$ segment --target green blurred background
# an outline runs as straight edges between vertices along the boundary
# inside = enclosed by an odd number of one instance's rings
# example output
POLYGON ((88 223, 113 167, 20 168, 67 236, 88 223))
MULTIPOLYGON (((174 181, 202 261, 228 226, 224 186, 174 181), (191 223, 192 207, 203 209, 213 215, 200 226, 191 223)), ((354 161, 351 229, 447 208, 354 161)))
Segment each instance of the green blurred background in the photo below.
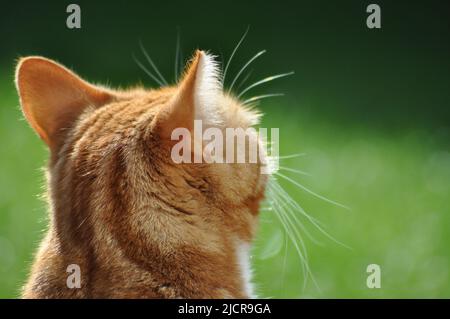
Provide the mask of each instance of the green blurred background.
POLYGON ((208 49, 226 59, 249 24, 250 33, 231 65, 228 81, 257 50, 267 49, 268 53, 254 63, 247 85, 265 76, 293 70, 294 76, 276 81, 254 90, 253 94, 286 93, 284 97, 265 100, 258 106, 266 114, 262 126, 280 128, 281 155, 307 153, 303 157, 282 159, 281 166, 307 171, 312 176, 303 176, 287 171, 280 171, 317 192, 351 207, 351 212, 329 204, 282 180, 280 184, 334 237, 353 249, 344 248, 321 234, 307 220, 302 219, 305 227, 321 244, 306 239, 310 267, 319 289, 309 279, 305 287, 300 262, 291 243, 285 247, 285 235, 272 210, 262 212, 260 232, 253 252, 254 280, 260 297, 312 297, 365 298, 450 297, 450 109, 450 23, 448 2, 428 1, 375 1, 382 9, 382 29, 372 31, 365 26, 367 1, 219 1, 76 1, 82 10, 82 30, 68 30, 65 25, 69 1, 10 1, 0 6, 0 297, 13 298, 18 296, 46 223, 45 203, 39 197, 43 192, 43 170, 49 152, 22 118, 13 81, 15 60, 20 56, 41 55, 55 59, 72 68, 90 81, 125 87, 137 83, 150 87, 155 85, 134 62, 132 54, 144 61, 138 45, 140 38, 164 75, 173 81, 176 35, 179 28, 184 57, 188 57, 195 48, 208 49), (381 289, 368 289, 366 267, 373 263, 381 265, 381 289))

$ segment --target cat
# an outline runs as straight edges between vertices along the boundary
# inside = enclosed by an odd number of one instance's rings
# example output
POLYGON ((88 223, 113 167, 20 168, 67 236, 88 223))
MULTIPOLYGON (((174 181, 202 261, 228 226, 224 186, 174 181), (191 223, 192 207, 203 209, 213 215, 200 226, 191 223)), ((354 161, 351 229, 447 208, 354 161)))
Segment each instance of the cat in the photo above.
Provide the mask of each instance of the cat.
POLYGON ((193 129, 194 120, 202 120, 207 126, 225 128, 249 128, 257 123, 259 115, 223 89, 218 65, 212 54, 197 50, 185 68, 184 74, 178 84, 155 89, 134 88, 127 90, 116 90, 90 84, 70 70, 54 61, 36 56, 21 58, 16 69, 16 84, 24 117, 48 147, 50 156, 47 170, 49 209, 50 218, 47 232, 39 247, 28 279, 22 291, 22 298, 249 298, 254 296, 250 275, 249 252, 258 224, 259 206, 264 197, 268 176, 260 173, 262 164, 260 160, 255 163, 173 163, 170 154, 174 143, 170 133, 177 128, 193 129), (79 288, 67 287, 68 265, 79 265, 81 282, 79 288))

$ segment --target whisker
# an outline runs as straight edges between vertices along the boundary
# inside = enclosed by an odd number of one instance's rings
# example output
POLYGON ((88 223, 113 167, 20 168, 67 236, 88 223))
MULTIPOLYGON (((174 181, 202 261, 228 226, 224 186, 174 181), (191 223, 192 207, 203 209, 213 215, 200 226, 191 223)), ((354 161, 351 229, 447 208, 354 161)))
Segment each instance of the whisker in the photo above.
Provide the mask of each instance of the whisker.
MULTIPOLYGON (((275 214, 278 218, 291 242, 296 246, 297 246, 297 238, 295 238, 295 235, 292 230, 290 224, 286 221, 285 217, 286 216, 281 214, 283 209, 275 195, 270 190, 269 193, 272 193, 273 202, 275 210, 274 209, 275 214)), ((304 255, 300 249, 298 249, 298 255, 302 264, 302 271, 306 276, 307 272, 305 266, 306 259, 304 255)))
POLYGON ((228 61, 227 62, 223 75, 223 83, 225 83, 225 80, 228 69, 231 62, 235 54, 243 41, 247 35, 249 31, 250 26, 248 26, 245 32, 237 44, 232 52, 232 53, 228 61))
POLYGON ((228 90, 230 93, 235 83, 242 73, 252 62, 265 53, 266 53, 266 50, 262 50, 253 56, 240 70, 236 75, 231 84, 228 90))
POLYGON ((279 166, 280 169, 295 173, 302 175, 308 176, 312 176, 312 175, 304 171, 290 168, 289 167, 279 166))
POLYGON ((311 216, 293 199, 292 198, 279 184, 275 183, 274 182, 274 186, 285 201, 288 204, 294 209, 310 221, 314 226, 317 225, 321 226, 321 222, 319 221, 315 218, 311 216))
POLYGON ((153 61, 148 54, 141 41, 139 41, 140 48, 142 52, 153 69, 159 77, 162 82, 166 85, 168 85, 168 83, 159 71, 153 61))
POLYGON ((293 158, 306 156, 308 154, 304 153, 295 153, 297 154, 292 154, 283 156, 279 156, 276 158, 281 159, 288 159, 293 158))
POLYGON ((256 82, 249 86, 241 92, 238 96, 238 98, 239 98, 251 89, 260 85, 274 80, 277 79, 292 75, 295 73, 292 71, 290 72, 267 77, 261 80, 256 82))
POLYGON ((261 102, 257 101, 255 102, 246 104, 245 107, 249 109, 254 109, 261 104, 259 103, 261 102))
POLYGON ((132 55, 135 62, 142 70, 156 82, 161 86, 165 85, 154 75, 138 60, 134 54, 132 55))
MULTIPOLYGON (((293 209, 293 206, 288 203, 284 205, 286 209, 291 215, 294 220, 309 239, 315 244, 320 246, 324 245, 316 239, 314 237, 306 228, 303 224, 299 219, 297 215, 293 209)), ((280 189, 280 190, 275 187, 274 192, 275 190, 275 195, 279 196, 282 201, 285 202, 287 201, 282 197, 284 196, 282 192, 285 191, 280 187, 282 186, 277 185, 280 189)), ((307 215, 308 215, 307 220, 311 222, 310 219, 314 219, 314 222, 318 223, 318 221, 312 217, 307 214, 305 213, 307 215)), ((305 214, 299 213, 303 216, 305 214)), ((288 193, 287 196, 289 196, 288 193)))
POLYGON ((348 249, 352 250, 352 248, 345 244, 341 242, 332 236, 321 227, 319 221, 308 214, 306 212, 296 201, 292 199, 288 193, 279 185, 275 183, 274 182, 274 187, 278 188, 280 192, 280 194, 286 201, 288 203, 311 222, 321 233, 334 242, 348 249))
POLYGON ((278 214, 277 214, 280 220, 284 220, 283 224, 287 233, 297 252, 302 263, 302 270, 305 275, 304 286, 303 288, 307 288, 306 287, 308 276, 311 278, 316 287, 320 290, 320 288, 317 283, 311 270, 308 263, 308 257, 306 247, 303 240, 301 235, 294 225, 288 214, 286 212, 284 208, 279 204, 279 200, 277 196, 274 196, 274 202, 276 206, 279 210, 275 210, 278 214), (299 243, 301 247, 298 246, 298 242, 299 243))
POLYGON ((179 75, 180 51, 180 32, 178 27, 177 30, 177 36, 176 43, 175 62, 175 82, 179 81, 178 80, 179 75))
MULTIPOLYGON (((280 209, 280 212, 285 213, 286 213, 286 208, 289 208, 285 205, 282 204, 284 204, 280 195, 280 194, 277 189, 274 185, 276 182, 276 180, 272 180, 269 184, 269 188, 271 193, 271 198, 276 207, 280 209)), ((294 220, 298 222, 299 227, 303 230, 303 226, 296 217, 294 220)), ((295 226, 294 225, 289 217, 290 224, 291 226, 295 226)), ((287 218, 290 216, 286 214, 283 216, 287 218)), ((304 245, 303 249, 306 250, 306 248, 304 245)), ((305 253, 305 256, 307 256, 307 253, 305 253)))
POLYGON ((275 93, 273 94, 268 94, 256 96, 248 99, 243 102, 242 104, 245 105, 252 102, 267 98, 271 97, 284 96, 284 94, 282 93, 275 93))
POLYGON ((314 196, 327 202, 343 208, 347 210, 351 210, 348 206, 341 204, 325 197, 319 194, 318 194, 304 186, 298 182, 278 172, 275 174, 289 181, 296 186, 297 186, 310 194, 314 196))
POLYGON ((246 75, 241 81, 238 85, 237 88, 238 89, 240 89, 243 85, 249 78, 253 72, 253 70, 250 70, 246 75))
MULTIPOLYGON (((296 221, 298 225, 301 225, 300 229, 307 234, 307 235, 315 244, 319 244, 306 230, 300 222, 294 216, 292 212, 290 215, 294 220, 293 222, 290 218, 286 213, 286 217, 297 235, 298 240, 300 241, 301 247, 304 251, 305 257, 305 267, 307 271, 306 273, 312 280, 315 286, 320 290, 320 289, 309 266, 309 258, 307 253, 307 249, 303 241, 303 239, 300 233, 295 227, 295 223, 296 221)), ((305 277, 305 279, 303 287, 305 290, 307 283, 307 281, 308 277, 305 277)))

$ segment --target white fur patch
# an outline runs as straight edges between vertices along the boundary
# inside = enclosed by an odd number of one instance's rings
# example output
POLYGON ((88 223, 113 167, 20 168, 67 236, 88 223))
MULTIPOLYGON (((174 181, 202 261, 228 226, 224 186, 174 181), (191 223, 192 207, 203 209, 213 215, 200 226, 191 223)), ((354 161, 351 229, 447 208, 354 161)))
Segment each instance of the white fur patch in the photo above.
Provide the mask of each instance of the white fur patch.
POLYGON ((213 56, 202 51, 197 71, 194 100, 195 102, 195 118, 204 121, 204 124, 209 125, 219 125, 221 122, 222 116, 219 105, 219 98, 222 93, 222 83, 220 79, 220 73, 218 65, 213 56))
POLYGON ((239 242, 237 246, 237 258, 240 271, 244 288, 246 295, 250 298, 254 298, 253 291, 253 287, 251 281, 251 276, 252 270, 251 272, 250 257, 250 244, 243 242, 239 242))

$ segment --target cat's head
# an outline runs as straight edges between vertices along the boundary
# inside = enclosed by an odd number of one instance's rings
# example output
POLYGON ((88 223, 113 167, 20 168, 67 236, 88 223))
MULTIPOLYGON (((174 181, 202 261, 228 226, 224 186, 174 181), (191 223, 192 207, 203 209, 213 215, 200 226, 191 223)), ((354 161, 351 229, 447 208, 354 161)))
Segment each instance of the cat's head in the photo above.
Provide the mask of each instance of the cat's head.
MULTIPOLYGON (((155 228, 155 223, 171 222, 174 227, 159 235, 174 241, 196 242, 195 230, 202 229, 225 236, 249 240, 253 234, 260 201, 263 197, 267 176, 261 173, 261 157, 254 163, 207 163, 204 158, 200 163, 178 163, 173 157, 177 141, 172 139, 174 130, 181 128, 192 133, 192 154, 196 150, 201 139, 202 155, 207 142, 204 136, 194 137, 194 120, 202 120, 203 129, 214 127, 223 132, 223 146, 227 143, 226 128, 250 128, 258 122, 258 114, 242 105, 240 101, 224 91, 220 79, 220 71, 212 56, 202 51, 197 51, 186 68, 182 78, 177 85, 153 89, 114 90, 90 84, 56 62, 40 57, 21 58, 16 71, 16 81, 23 112, 28 122, 50 149, 51 157, 49 168, 53 210, 72 221, 57 220, 62 216, 55 216, 59 228, 72 232, 69 227, 78 227, 87 220, 97 232, 101 232, 101 222, 114 224, 111 229, 128 233, 120 235, 130 240, 147 240, 149 231, 155 228), (182 228, 192 226, 188 232, 182 228)), ((202 238, 213 244, 221 240, 214 236, 202 238)), ((248 139, 259 140, 258 136, 250 133, 248 139)), ((225 147, 222 156, 226 157, 230 150, 225 147)), ((114 234, 101 234, 113 238, 114 234)), ((242 151, 235 147, 232 151, 242 151)))

